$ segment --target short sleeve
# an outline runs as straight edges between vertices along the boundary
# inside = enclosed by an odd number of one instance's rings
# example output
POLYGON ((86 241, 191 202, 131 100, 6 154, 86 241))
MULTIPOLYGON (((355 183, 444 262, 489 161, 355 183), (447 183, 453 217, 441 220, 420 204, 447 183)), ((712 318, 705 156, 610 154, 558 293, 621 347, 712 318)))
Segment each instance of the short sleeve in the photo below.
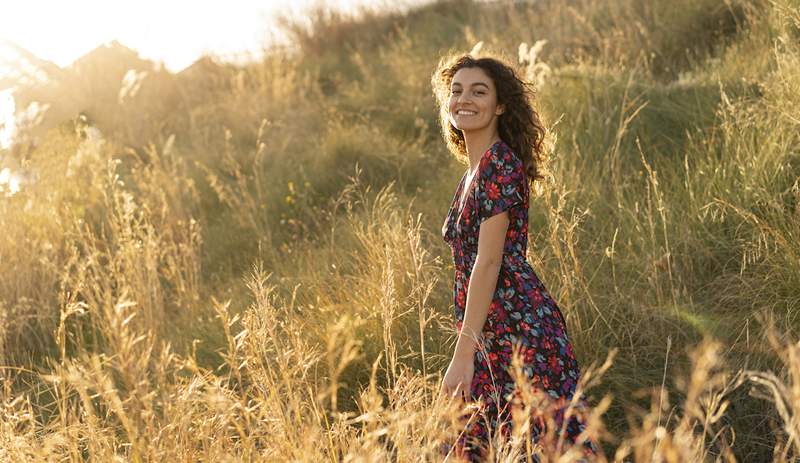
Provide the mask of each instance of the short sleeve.
POLYGON ((481 173, 477 184, 478 208, 478 224, 491 217, 515 206, 524 204, 524 197, 527 177, 523 164, 510 149, 499 145, 489 153, 482 161, 480 168, 481 173))

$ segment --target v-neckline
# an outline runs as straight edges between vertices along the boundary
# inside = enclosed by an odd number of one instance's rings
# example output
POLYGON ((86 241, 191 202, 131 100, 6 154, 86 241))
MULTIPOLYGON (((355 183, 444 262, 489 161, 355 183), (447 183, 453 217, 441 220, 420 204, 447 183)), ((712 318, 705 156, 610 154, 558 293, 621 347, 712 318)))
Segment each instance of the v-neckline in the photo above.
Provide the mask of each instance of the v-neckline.
POLYGON ((480 165, 484 156, 491 151, 498 145, 503 143, 502 139, 499 138, 489 146, 482 154, 478 161, 478 165, 475 167, 475 171, 470 180, 468 185, 464 185, 467 174, 469 171, 469 166, 463 175, 460 184, 462 185, 457 193, 457 197, 458 213, 456 217, 459 218, 463 213, 463 211, 469 198, 468 197, 475 182, 476 178, 480 176, 480 165))
POLYGON ((495 142, 483 153, 476 171, 470 180, 469 184, 466 184, 466 178, 469 168, 466 169, 459 182, 456 193, 453 200, 445 226, 445 235, 449 234, 451 228, 457 228, 469 200, 469 195, 476 181, 476 177, 480 177, 480 163, 485 155, 490 152, 497 145, 504 143, 502 138, 495 142))
POLYGON ((462 214, 468 200, 471 188, 475 181, 475 177, 479 175, 479 166, 475 172, 470 179, 468 185, 466 182, 467 173, 469 172, 469 169, 463 174, 461 183, 461 187, 458 192, 458 210, 457 208, 459 218, 461 214, 462 214))

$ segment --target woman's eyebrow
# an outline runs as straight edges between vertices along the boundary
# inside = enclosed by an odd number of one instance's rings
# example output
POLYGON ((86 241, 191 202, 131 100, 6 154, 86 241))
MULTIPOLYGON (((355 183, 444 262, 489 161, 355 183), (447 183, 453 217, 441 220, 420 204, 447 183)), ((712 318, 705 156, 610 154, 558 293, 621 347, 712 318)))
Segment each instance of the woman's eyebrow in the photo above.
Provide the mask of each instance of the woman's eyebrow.
MULTIPOLYGON (((486 83, 482 82, 476 82, 471 85, 473 87, 478 85, 482 85, 486 87, 488 90, 489 86, 486 83)), ((461 83, 457 82, 453 82, 452 86, 461 86, 461 83)))

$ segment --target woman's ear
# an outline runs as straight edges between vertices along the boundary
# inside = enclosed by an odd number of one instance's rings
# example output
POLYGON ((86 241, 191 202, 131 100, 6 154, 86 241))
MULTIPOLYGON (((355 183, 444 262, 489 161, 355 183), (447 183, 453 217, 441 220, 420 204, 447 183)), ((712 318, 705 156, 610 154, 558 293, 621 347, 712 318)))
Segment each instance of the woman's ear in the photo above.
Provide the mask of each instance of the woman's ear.
POLYGON ((496 115, 500 115, 504 113, 505 111, 505 105, 501 104, 499 104, 496 108, 496 112, 495 110, 496 115))

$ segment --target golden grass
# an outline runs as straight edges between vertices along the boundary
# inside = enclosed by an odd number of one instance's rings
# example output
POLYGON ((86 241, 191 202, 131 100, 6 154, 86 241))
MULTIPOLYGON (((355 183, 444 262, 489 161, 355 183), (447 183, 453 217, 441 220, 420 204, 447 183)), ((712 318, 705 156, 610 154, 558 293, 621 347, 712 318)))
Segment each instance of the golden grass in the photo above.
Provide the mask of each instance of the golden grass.
MULTIPOLYGON (((800 456, 800 357, 796 334, 800 286, 798 162, 799 54, 796 39, 800 27, 797 2, 625 2, 544 2, 512 9, 463 1, 443 2, 402 15, 370 16, 376 23, 318 15, 317 32, 295 29, 307 55, 275 54, 237 73, 227 70, 214 90, 181 96, 187 110, 145 119, 138 111, 161 102, 147 99, 147 81, 108 128, 105 142, 84 141, 65 125, 52 130, 24 158, 39 178, 13 196, 0 198, 0 461, 442 461, 441 448, 456 439, 474 409, 438 397, 440 377, 453 350, 452 268, 438 229, 459 170, 444 155, 424 74, 456 30, 466 50, 479 40, 517 56, 540 88, 539 103, 553 130, 553 182, 532 201, 529 258, 563 310, 583 371, 577 394, 588 395, 587 423, 586 434, 604 446, 598 461, 796 461, 800 456), (377 38, 391 30, 397 40, 354 42, 362 30, 377 38), (341 43, 333 55, 318 31, 331 31, 341 43), (151 142, 129 147, 130 140, 149 139, 156 126, 169 128, 151 142)), ((521 381, 509 440, 494 435, 489 451, 492 461, 576 462, 579 455, 556 431, 545 396, 521 381), (551 421, 548 431, 534 446, 524 415, 551 421)))

